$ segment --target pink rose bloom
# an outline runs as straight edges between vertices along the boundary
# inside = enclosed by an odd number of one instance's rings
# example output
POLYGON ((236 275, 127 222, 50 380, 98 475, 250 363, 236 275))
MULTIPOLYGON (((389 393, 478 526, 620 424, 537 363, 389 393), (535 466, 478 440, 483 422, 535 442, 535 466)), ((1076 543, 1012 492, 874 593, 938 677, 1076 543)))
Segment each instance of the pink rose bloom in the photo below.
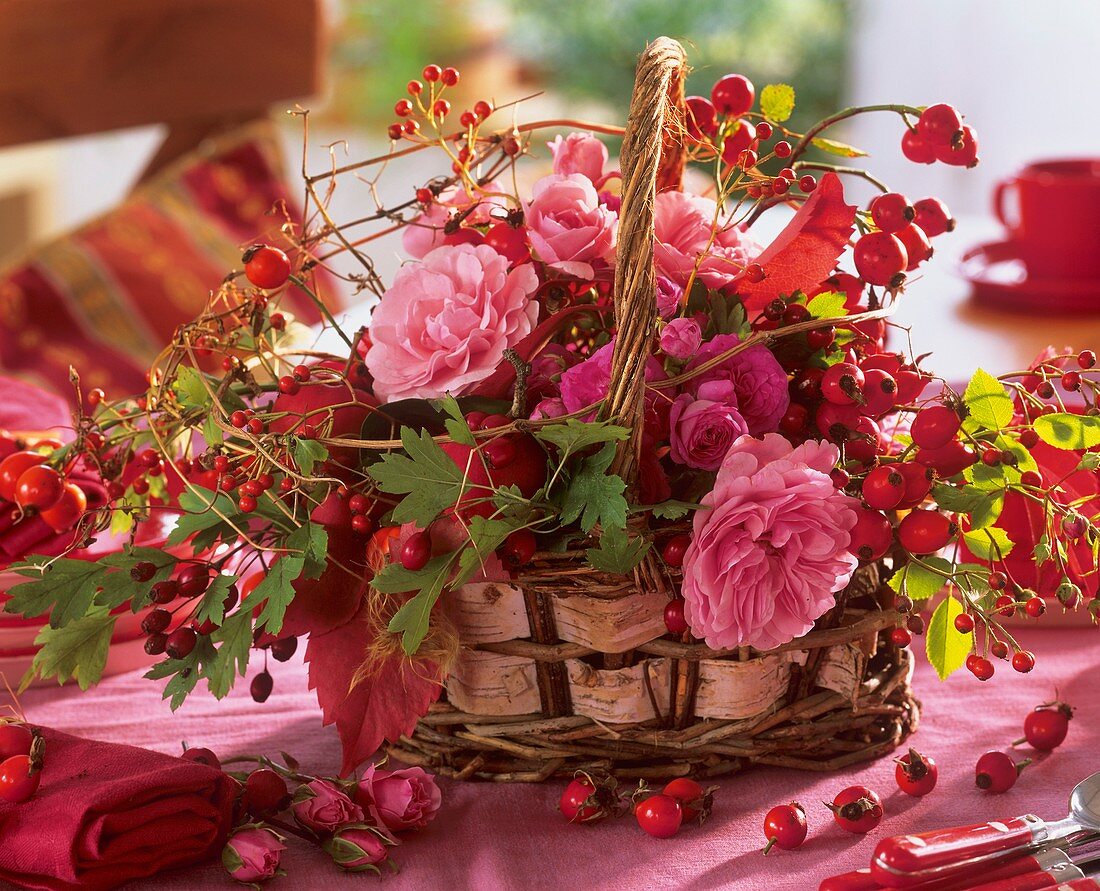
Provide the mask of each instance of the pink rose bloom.
POLYGON ((685 360, 689 359, 697 353, 701 345, 702 339, 702 332, 699 324, 695 319, 685 318, 677 318, 670 321, 661 332, 660 341, 660 346, 663 352, 676 359, 685 360))
POLYGON ((682 394, 672 404, 670 415, 670 440, 672 461, 701 470, 713 471, 718 469, 733 442, 747 432, 746 424, 735 405, 695 398, 687 394, 682 394))
POLYGON ((716 220, 717 206, 711 199, 679 191, 667 191, 658 194, 654 205, 655 229, 654 257, 657 272, 682 287, 686 286, 699 256, 703 257, 696 275, 708 288, 723 288, 731 283, 761 250, 748 234, 718 218, 718 225, 722 226, 711 241, 711 232, 716 220))
MULTIPOLYGON (((787 376, 772 353, 762 345, 754 345, 685 383, 685 390, 693 395, 714 399, 713 395, 703 396, 699 389, 706 383, 716 381, 728 381, 732 383, 736 405, 748 426, 748 432, 753 435, 775 432, 790 403, 787 376)), ((740 341, 736 335, 728 334, 716 336, 702 346, 685 370, 690 370, 737 345, 740 341)))
POLYGON ((601 204, 591 180, 580 174, 563 175, 551 174, 534 183, 532 200, 523 205, 529 240, 536 256, 548 266, 561 272, 578 278, 589 279, 595 275, 593 263, 608 263, 613 259, 618 216, 601 204))
MULTIPOLYGON (((465 187, 456 185, 444 190, 429 207, 401 231, 404 250, 412 257, 420 259, 436 248, 442 245, 444 240, 444 228, 452 213, 460 212, 475 204, 474 209, 465 217, 464 222, 471 225, 483 225, 490 222, 494 209, 507 207, 502 198, 485 194, 471 195, 465 187)), ((482 187, 485 193, 501 193, 502 188, 498 181, 493 181, 482 187)))
POLYGON ((337 866, 350 872, 379 872, 377 865, 388 860, 387 843, 379 833, 368 827, 349 827, 341 830, 324 842, 323 847, 337 866))
POLYGON ((245 884, 262 882, 272 878, 279 873, 281 855, 286 848, 279 836, 269 829, 257 827, 239 829, 229 838, 222 852, 222 864, 234 880, 245 884))
POLYGON ((548 144, 553 156, 553 173, 566 176, 574 174, 584 175, 595 185, 604 179, 604 168, 608 160, 608 152, 606 147, 600 140, 588 133, 574 132, 565 137, 558 135, 554 141, 548 144))
MULTIPOLYGON (((610 341, 582 362, 566 370, 561 376, 561 398, 568 414, 572 413, 595 403, 605 398, 609 392, 614 345, 614 339, 610 341)), ((651 356, 647 358, 645 374, 646 382, 666 379, 665 371, 655 357, 651 356)), ((658 398, 654 391, 647 389, 647 401, 652 402, 658 398)))
POLYGON ((554 397, 549 397, 539 401, 530 414, 530 420, 548 419, 561 417, 569 413, 564 403, 560 398, 554 397))
POLYGON ((530 362, 530 368, 527 379, 527 397, 529 404, 546 398, 559 396, 561 377, 564 371, 578 363, 581 358, 577 353, 560 344, 550 343, 539 352, 530 362))
POLYGON ((421 261, 402 266, 372 314, 370 329, 371 346, 364 359, 373 377, 376 396, 386 401, 413 398, 436 398, 449 393, 457 396, 492 374, 502 360, 504 350, 515 345, 531 331, 538 317, 538 304, 531 299, 538 286, 537 275, 528 263, 509 270, 509 261, 489 246, 469 244, 438 247, 421 261))
POLYGON ((658 313, 662 319, 670 319, 677 315, 683 295, 683 288, 664 276, 658 276, 656 283, 656 295, 658 313))
POLYGON ((816 619, 834 605, 834 594, 846 586, 859 561, 847 551, 858 502, 834 487, 830 474, 840 454, 834 445, 812 440, 793 448, 780 434, 770 434, 760 440, 744 435, 733 444, 721 465, 713 490, 701 500, 708 509, 695 512, 692 540, 685 555, 682 592, 685 599, 685 613, 692 632, 716 650, 748 645, 766 651, 808 632, 816 619))
POLYGON ((330 833, 350 823, 361 823, 364 819, 364 813, 361 807, 343 792, 329 783, 318 779, 298 788, 291 805, 291 810, 295 818, 301 825, 320 833, 330 833))
POLYGON ((380 770, 372 763, 367 769, 359 783, 355 795, 355 800, 367 810, 379 826, 394 831, 423 828, 434 818, 441 804, 441 794, 434 777, 419 767, 415 767, 391 771, 380 770))

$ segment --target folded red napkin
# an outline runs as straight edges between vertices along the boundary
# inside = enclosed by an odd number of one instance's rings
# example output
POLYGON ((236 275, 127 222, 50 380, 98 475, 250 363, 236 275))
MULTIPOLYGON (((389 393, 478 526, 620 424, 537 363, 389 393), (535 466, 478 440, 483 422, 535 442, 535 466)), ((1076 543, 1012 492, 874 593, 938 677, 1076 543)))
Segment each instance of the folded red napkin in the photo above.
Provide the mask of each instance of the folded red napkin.
POLYGON ((22 887, 38 889, 105 889, 168 869, 197 863, 219 855, 231 825, 238 783, 224 773, 206 765, 139 748, 84 739, 42 727, 45 752, 41 786, 35 796, 21 804, 0 803, 0 878, 22 887))

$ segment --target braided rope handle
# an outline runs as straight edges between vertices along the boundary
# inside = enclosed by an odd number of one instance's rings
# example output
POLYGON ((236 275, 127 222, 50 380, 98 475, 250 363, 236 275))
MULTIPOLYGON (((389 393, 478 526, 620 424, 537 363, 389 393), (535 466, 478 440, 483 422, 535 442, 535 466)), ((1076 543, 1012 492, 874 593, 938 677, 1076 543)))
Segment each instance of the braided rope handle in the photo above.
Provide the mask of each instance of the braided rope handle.
POLYGON ((631 489, 636 479, 638 460, 642 446, 645 389, 644 374, 657 319, 654 261, 654 200, 658 190, 679 188, 684 165, 683 149, 685 52, 679 42, 662 36, 648 45, 639 60, 621 154, 622 190, 618 235, 614 295, 617 335, 605 414, 612 420, 631 429, 631 435, 619 445, 611 470, 619 474, 631 489))

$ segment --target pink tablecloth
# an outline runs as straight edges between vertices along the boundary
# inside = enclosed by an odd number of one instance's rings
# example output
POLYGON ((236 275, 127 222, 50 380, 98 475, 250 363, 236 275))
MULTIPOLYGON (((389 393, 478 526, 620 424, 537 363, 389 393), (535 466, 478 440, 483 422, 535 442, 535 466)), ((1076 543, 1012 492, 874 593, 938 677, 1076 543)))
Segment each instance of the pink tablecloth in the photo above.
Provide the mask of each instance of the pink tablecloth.
MULTIPOLYGON (((1032 811, 1049 818, 1063 817, 1069 788, 1080 778, 1100 768, 1100 697, 1096 696, 1100 630, 1027 630, 1024 636, 1038 654, 1038 668, 1022 677, 1000 662, 994 680, 982 685, 964 672, 941 684, 923 661, 916 677, 925 711, 914 744, 940 764, 940 786, 926 800, 907 798, 896 790, 889 759, 834 776, 763 769, 721 781, 714 816, 703 827, 689 826, 675 840, 661 841, 644 836, 630 817, 592 827, 567 826, 555 810, 561 784, 538 786, 444 783, 444 807, 435 824, 394 852, 402 872, 381 882, 392 889, 621 889, 674 887, 696 889, 814 889, 823 876, 864 865, 881 836, 1032 811), (1078 709, 1064 747, 1027 770, 1014 790, 999 796, 981 795, 973 785, 973 763, 986 748, 1005 746, 1018 736, 1027 710, 1053 697, 1055 690, 1078 709), (887 817, 877 832, 863 838, 841 832, 820 802, 856 780, 874 787, 883 796, 887 817), (812 827, 802 850, 760 856, 762 814, 772 805, 794 799, 806 805, 812 827)), ((31 720, 80 734, 176 753, 182 741, 209 746, 225 757, 246 752, 292 752, 309 768, 331 773, 339 764, 336 734, 321 727, 302 664, 274 665, 276 690, 265 706, 252 703, 244 686, 222 703, 197 696, 173 716, 152 685, 135 673, 114 677, 86 695, 70 688, 29 691, 22 700, 31 720)), ((348 888, 352 882, 316 852, 294 840, 284 862, 289 874, 275 888, 348 888)), ((190 889, 229 886, 219 865, 167 876, 143 887, 190 889)))

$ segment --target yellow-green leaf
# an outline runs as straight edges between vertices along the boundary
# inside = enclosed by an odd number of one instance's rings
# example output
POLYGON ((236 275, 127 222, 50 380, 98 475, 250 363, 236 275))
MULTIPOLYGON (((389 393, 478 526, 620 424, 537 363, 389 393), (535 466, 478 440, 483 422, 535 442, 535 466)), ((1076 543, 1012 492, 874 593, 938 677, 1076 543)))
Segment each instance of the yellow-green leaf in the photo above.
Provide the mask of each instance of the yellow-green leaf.
POLYGON ((851 145, 838 141, 822 137, 817 137, 811 140, 813 146, 830 154, 849 158, 862 157, 866 157, 868 153, 851 145))
POLYGON ((774 122, 783 122, 789 119, 795 106, 795 91, 789 84, 778 83, 780 84, 769 84, 762 89, 760 96, 760 107, 765 117, 774 122))
POLYGON ((1002 384, 987 372, 979 367, 972 377, 964 393, 963 400, 972 419, 988 429, 998 430, 1011 423, 1014 412, 1013 402, 1002 384))
POLYGON ((978 559, 986 561, 996 561, 1010 554, 1014 544, 1005 531, 999 527, 990 526, 969 531, 962 536, 968 548, 978 559))
POLYGON ((967 656, 971 649, 972 636, 960 633, 954 626, 955 617, 963 612, 962 604, 954 597, 947 597, 936 607, 928 626, 926 636, 926 652, 930 663, 937 672, 942 681, 964 664, 967 656))
POLYGON ((1044 442, 1056 448, 1066 450, 1082 450, 1100 445, 1100 417, 1067 413, 1055 413, 1037 418, 1034 422, 1035 431, 1044 442))

